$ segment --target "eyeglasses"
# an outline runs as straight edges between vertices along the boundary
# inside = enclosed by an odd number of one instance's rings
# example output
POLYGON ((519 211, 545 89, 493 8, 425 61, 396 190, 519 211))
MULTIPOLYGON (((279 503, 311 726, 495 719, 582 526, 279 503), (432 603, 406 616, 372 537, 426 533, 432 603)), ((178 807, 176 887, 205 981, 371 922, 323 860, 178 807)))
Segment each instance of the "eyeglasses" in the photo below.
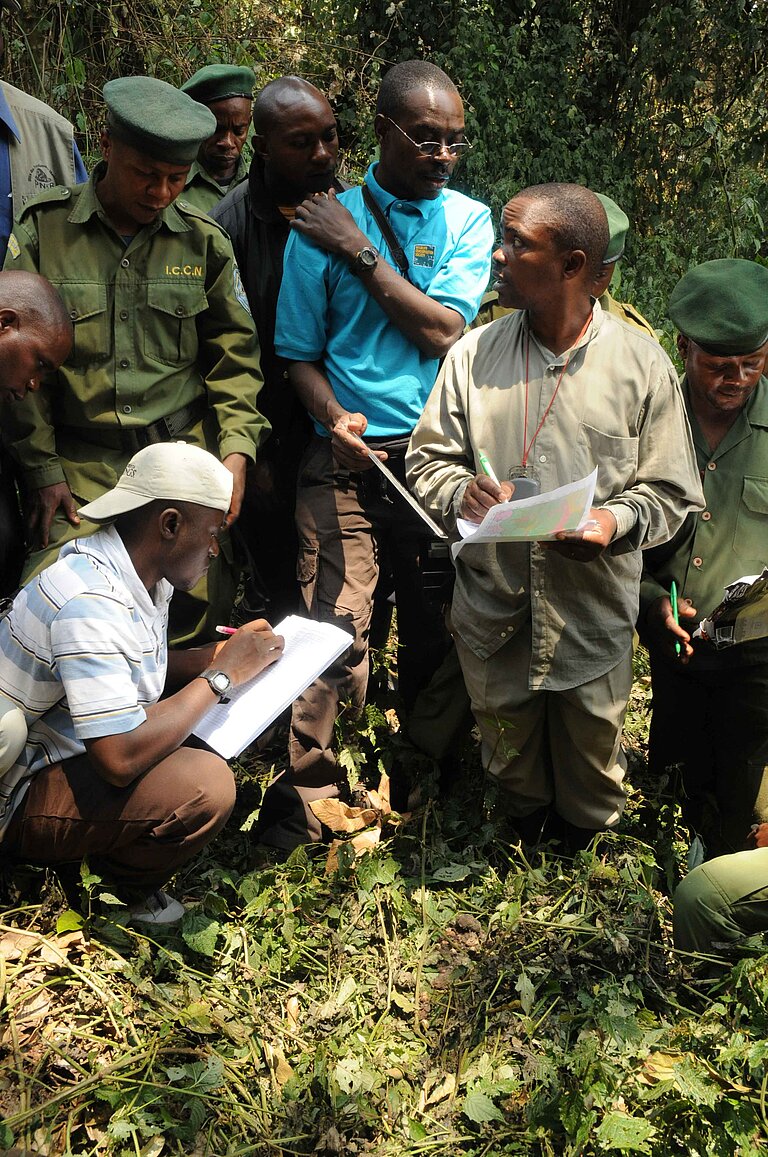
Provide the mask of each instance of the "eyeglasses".
POLYGON ((417 150, 422 156, 434 157, 446 150, 452 158, 458 157, 473 147, 471 143, 465 140, 460 142, 448 143, 429 141, 418 142, 414 140, 391 118, 385 115, 385 119, 395 127, 417 150))

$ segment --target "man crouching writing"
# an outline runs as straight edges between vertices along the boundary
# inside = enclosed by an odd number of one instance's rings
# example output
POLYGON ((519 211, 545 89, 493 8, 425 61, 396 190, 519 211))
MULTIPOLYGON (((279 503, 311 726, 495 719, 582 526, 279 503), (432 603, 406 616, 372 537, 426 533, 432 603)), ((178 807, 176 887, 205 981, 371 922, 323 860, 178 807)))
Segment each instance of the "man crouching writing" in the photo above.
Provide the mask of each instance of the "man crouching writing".
POLYGON ((517 195, 502 212, 503 243, 494 255, 500 274, 500 302, 519 311, 464 336, 450 352, 413 435, 407 460, 408 478, 419 501, 455 535, 457 515, 478 523, 490 507, 511 498, 516 479, 545 492, 585 476, 598 466, 591 528, 545 544, 510 543, 467 546, 458 558, 452 624, 462 668, 482 738, 484 764, 499 781, 501 806, 518 836, 535 843, 549 812, 550 829, 573 847, 583 846, 595 831, 616 825, 624 805, 621 727, 632 680, 632 635, 637 611, 642 549, 670 539, 691 509, 701 508, 700 486, 681 394, 669 359, 655 340, 602 310, 590 294, 608 242, 607 214, 594 194, 579 186, 554 184, 530 188, 517 195), (485 456, 501 483, 481 471, 481 456, 485 456))
POLYGON ((186 744, 199 719, 233 687, 249 680, 282 655, 283 641, 263 619, 246 625, 224 642, 169 654, 167 644, 168 608, 174 589, 191 590, 219 552, 218 540, 232 499, 233 475, 207 451, 182 443, 160 443, 141 450, 128 463, 116 486, 79 512, 102 526, 93 535, 65 544, 57 561, 23 588, 0 627, 0 692, 24 712, 29 734, 16 764, 0 779, 0 851, 17 859, 50 865, 72 864, 88 854, 91 864, 129 904, 134 919, 167 924, 181 917, 183 907, 159 888, 216 835, 228 818, 236 798, 233 776, 226 762, 214 753, 186 744))

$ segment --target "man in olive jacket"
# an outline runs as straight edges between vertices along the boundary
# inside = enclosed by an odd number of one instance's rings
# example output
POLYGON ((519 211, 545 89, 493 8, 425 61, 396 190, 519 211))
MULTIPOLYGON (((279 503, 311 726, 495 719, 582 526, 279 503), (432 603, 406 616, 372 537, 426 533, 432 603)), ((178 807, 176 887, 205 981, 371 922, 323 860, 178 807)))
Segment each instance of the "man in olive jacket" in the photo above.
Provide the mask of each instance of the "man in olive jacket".
POLYGON ((64 541, 93 528, 79 520, 76 509, 113 487, 129 457, 148 444, 180 438, 213 450, 235 477, 230 520, 239 514, 247 464, 268 427, 255 405, 261 382, 255 331, 230 244, 223 230, 196 209, 174 205, 202 140, 212 134, 216 122, 209 110, 164 82, 146 76, 114 79, 103 89, 109 117, 101 141, 103 157, 87 184, 74 188, 57 187, 32 200, 20 215, 10 239, 6 266, 44 273, 64 298, 76 331, 73 350, 51 387, 13 409, 11 434, 30 494, 30 527, 41 549, 30 559, 27 576, 51 561, 64 541))

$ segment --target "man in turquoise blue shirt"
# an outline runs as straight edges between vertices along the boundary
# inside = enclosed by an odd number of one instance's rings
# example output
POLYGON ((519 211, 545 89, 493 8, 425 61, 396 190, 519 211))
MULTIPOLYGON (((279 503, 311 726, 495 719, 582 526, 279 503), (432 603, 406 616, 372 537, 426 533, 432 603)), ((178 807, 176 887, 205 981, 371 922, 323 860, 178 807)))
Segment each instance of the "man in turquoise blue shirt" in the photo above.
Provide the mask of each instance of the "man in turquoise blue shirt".
POLYGON ((289 771, 266 795, 259 832, 262 842, 285 848, 319 837, 321 829, 309 806, 313 800, 339 794, 332 737, 340 700, 363 706, 368 678, 368 636, 379 558, 386 551, 392 568, 397 605, 399 688, 407 711, 441 660, 446 644, 438 610, 423 594, 420 565, 430 535, 403 500, 383 484, 368 455, 369 448, 402 478, 406 445, 434 382, 439 361, 474 317, 488 279, 493 236, 488 208, 446 187, 458 157, 466 148, 462 99, 446 74, 429 63, 408 61, 390 69, 378 96, 375 128, 380 150, 379 161, 369 167, 364 186, 339 194, 317 194, 297 208, 294 231, 288 243, 277 317, 276 352, 291 361, 289 378, 314 421, 315 431, 300 472, 296 514, 300 543, 299 575, 309 616, 343 624, 356 635, 350 651, 293 705, 289 771))

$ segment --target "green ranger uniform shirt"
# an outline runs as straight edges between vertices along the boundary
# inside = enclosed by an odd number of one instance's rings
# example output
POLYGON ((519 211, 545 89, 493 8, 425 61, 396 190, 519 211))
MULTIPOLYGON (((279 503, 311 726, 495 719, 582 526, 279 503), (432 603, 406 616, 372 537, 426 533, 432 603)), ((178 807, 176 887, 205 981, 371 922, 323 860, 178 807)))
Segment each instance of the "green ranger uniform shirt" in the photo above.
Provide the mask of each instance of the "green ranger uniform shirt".
POLYGON ((114 484, 133 450, 126 442, 125 431, 145 427, 190 405, 200 412, 181 436, 224 457, 235 452, 254 460, 256 448, 270 427, 255 406, 262 380, 255 331, 229 240, 219 225, 197 211, 170 204, 151 225, 144 227, 126 244, 110 225, 96 194, 96 185, 105 169, 98 165, 88 183, 71 189, 56 187, 31 200, 20 215, 9 241, 6 268, 40 272, 58 289, 74 323, 74 349, 53 380, 8 410, 3 425, 31 487, 39 488, 66 480, 75 497, 89 502, 114 484))
MULTIPOLYGON (((681 529, 666 545, 645 552, 641 599, 640 629, 652 602, 669 593, 672 580, 676 582, 681 597, 690 598, 701 620, 722 601, 725 586, 742 576, 757 574, 768 564, 768 379, 762 376, 750 399, 715 450, 711 451, 694 415, 687 383, 683 378, 683 388, 705 500, 705 510, 688 515, 681 529)), ((762 639, 719 650, 695 642, 689 669, 742 665, 749 662, 765 662, 768 657, 768 640, 762 639)))
POLYGON ((183 191, 180 196, 178 204, 182 207, 191 206, 207 214, 216 206, 229 191, 233 189, 248 176, 249 165, 241 153, 238 159, 238 165, 231 182, 225 185, 220 184, 196 159, 192 164, 183 191))

